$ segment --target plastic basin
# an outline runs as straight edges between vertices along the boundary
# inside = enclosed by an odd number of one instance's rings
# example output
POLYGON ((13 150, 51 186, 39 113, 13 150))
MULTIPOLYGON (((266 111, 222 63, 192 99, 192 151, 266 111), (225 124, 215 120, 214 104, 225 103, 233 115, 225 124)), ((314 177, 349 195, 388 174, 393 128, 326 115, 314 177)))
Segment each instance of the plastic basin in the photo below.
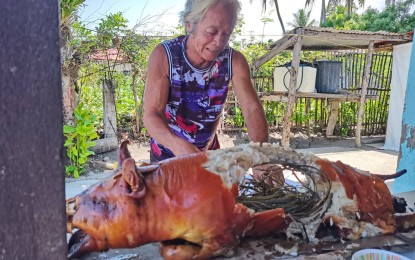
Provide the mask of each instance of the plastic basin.
POLYGON ((410 260, 410 259, 406 257, 390 251, 377 249, 363 249, 365 250, 360 250, 356 252, 352 255, 352 260, 410 260))

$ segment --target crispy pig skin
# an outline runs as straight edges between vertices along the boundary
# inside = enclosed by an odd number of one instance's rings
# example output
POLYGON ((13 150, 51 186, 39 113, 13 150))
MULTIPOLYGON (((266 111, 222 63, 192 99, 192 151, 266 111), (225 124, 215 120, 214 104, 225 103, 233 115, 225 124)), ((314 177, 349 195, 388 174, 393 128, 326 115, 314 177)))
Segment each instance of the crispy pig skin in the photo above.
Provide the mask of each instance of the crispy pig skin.
MULTIPOLYGON (((388 234, 396 232, 396 224, 394 214, 394 210, 392 202, 392 196, 387 186, 382 179, 377 176, 358 171, 350 166, 339 161, 333 162, 326 160, 317 160, 316 162, 332 183, 339 182, 341 183, 340 187, 344 189, 346 196, 356 205, 348 205, 341 209, 344 212, 338 212, 338 215, 332 216, 335 223, 340 222, 345 211, 353 211, 347 216, 356 216, 357 221, 370 223, 380 228, 383 234, 388 234)), ((363 236, 363 231, 351 226, 350 231, 358 233, 349 238, 359 238, 363 236)))

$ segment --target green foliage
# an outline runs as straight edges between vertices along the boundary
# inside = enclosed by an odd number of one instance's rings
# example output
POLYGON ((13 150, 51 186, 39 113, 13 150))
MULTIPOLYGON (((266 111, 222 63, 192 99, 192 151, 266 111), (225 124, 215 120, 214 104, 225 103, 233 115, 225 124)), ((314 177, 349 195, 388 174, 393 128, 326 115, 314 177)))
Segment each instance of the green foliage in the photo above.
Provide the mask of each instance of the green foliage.
POLYGON ((61 21, 63 22, 67 21, 74 15, 76 11, 85 1, 86 0, 60 0, 60 5, 61 21))
POLYGON ((282 118, 282 115, 278 114, 278 107, 285 104, 283 104, 278 102, 268 102, 265 104, 264 102, 264 110, 265 114, 268 124, 273 125, 274 125, 276 121, 281 121, 278 119, 282 118))
POLYGON ((107 15, 103 18, 96 29, 99 46, 101 48, 108 48, 112 47, 112 40, 123 34, 123 33, 127 28, 127 22, 129 21, 124 18, 121 12, 116 13, 107 15))
POLYGON ((340 133, 342 137, 346 137, 348 136, 350 131, 351 131, 350 126, 355 124, 354 120, 355 116, 354 104, 350 102, 344 102, 340 104, 341 114, 342 114, 341 119, 342 119, 340 123, 340 133))
POLYGON ((132 89, 131 90, 132 79, 130 75, 125 75, 121 73, 114 74, 114 79, 116 83, 117 88, 116 89, 116 99, 117 119, 118 125, 122 128, 127 128, 129 124, 134 121, 135 118, 134 101, 132 89))
POLYGON ((337 6, 335 10, 335 12, 327 17, 325 22, 322 25, 322 27, 330 27, 341 30, 341 29, 348 30, 356 30, 361 29, 362 25, 360 23, 360 17, 357 13, 347 14, 347 10, 346 7, 342 6, 337 6))
POLYGON ((410 13, 414 6, 415 2, 414 0, 407 0, 402 2, 398 2, 394 5, 391 5, 380 12, 375 9, 369 9, 363 14, 361 19, 362 23, 362 29, 370 31, 380 31, 380 30, 399 33, 403 33, 411 31, 415 28, 415 10, 410 13))
POLYGON ((367 9, 361 16, 355 13, 348 14, 346 8, 342 6, 338 6, 332 14, 327 17, 326 22, 322 24, 322 27, 332 27, 338 29, 354 30, 373 31, 386 31, 400 33, 411 31, 415 28, 415 11, 411 11, 415 5, 415 0, 406 0, 387 7, 381 11, 371 8, 367 9))
POLYGON ((103 105, 102 80, 105 79, 111 80, 115 87, 116 101, 116 107, 118 119, 117 123, 120 127, 121 131, 126 128, 131 129, 132 124, 135 120, 136 112, 141 118, 142 110, 142 98, 150 53, 164 38, 151 36, 141 35, 132 30, 128 29, 126 25, 127 20, 123 18, 121 13, 106 15, 96 28, 96 33, 88 29, 81 23, 75 23, 72 27, 74 34, 74 39, 71 44, 78 48, 82 54, 82 65, 78 82, 79 92, 79 99, 84 102, 84 107, 93 113, 97 115, 97 121, 101 122, 98 127, 102 128, 103 105), (117 48, 119 55, 128 60, 128 64, 129 73, 122 72, 116 69, 116 63, 110 59, 99 62, 87 59, 91 53, 97 50, 102 50, 104 51, 110 48, 117 48), (137 94, 137 109, 135 108, 134 89, 137 94), (116 42, 112 42, 115 38, 116 42))
POLYGON ((244 119, 242 114, 242 110, 237 106, 236 106, 232 108, 233 114, 234 115, 230 115, 226 120, 226 122, 234 127, 243 127, 244 125, 244 119))
POLYGON ((89 54, 91 50, 95 45, 96 44, 95 42, 96 38, 92 33, 92 31, 86 28, 85 24, 82 23, 78 21, 72 24, 72 31, 73 37, 70 43, 70 44, 73 48, 77 50, 77 52, 83 55, 89 54))
POLYGON ((91 62, 85 64, 81 67, 80 74, 80 78, 78 81, 79 91, 78 95, 83 104, 84 109, 88 110, 91 114, 96 115, 96 122, 102 122, 100 125, 95 125, 99 128, 103 128, 103 98, 102 84, 100 80, 101 76, 99 72, 101 69, 101 65, 91 62))
POLYGON ((95 154, 87 149, 95 145, 95 142, 91 142, 98 137, 94 126, 96 123, 96 119, 94 115, 89 114, 88 110, 84 108, 81 102, 77 107, 74 112, 76 121, 74 126, 65 125, 63 129, 66 140, 64 146, 67 150, 67 154, 70 160, 70 165, 65 166, 67 176, 72 175, 76 178, 85 171, 84 165, 86 164, 88 156, 95 154))
POLYGON ((291 122, 297 122, 297 124, 303 124, 306 122, 307 118, 307 116, 305 110, 305 105, 304 103, 300 103, 296 105, 296 107, 293 112, 293 116, 291 118, 291 122))

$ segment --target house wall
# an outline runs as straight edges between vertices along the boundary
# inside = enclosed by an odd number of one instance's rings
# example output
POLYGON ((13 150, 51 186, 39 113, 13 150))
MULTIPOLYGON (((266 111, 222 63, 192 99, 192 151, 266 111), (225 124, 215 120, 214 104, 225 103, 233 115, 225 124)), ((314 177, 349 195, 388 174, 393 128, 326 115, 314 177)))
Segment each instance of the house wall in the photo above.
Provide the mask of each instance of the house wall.
POLYGON ((413 102, 415 95, 415 50, 413 44, 411 55, 407 83, 403 113, 401 142, 400 147, 400 152, 398 160, 398 170, 406 169, 408 173, 396 179, 393 186, 393 193, 400 193, 415 190, 415 102, 413 102))

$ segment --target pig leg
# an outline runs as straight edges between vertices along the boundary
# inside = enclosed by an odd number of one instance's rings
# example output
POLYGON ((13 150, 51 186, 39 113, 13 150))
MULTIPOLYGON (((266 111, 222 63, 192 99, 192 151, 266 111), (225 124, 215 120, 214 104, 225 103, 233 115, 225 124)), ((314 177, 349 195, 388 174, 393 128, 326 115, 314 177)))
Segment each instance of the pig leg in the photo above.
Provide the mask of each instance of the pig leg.
POLYGON ((285 214, 284 210, 282 208, 278 208, 257 213, 255 213, 251 210, 241 204, 236 204, 234 209, 233 216, 234 228, 235 234, 242 234, 242 236, 260 237, 274 233, 285 231, 291 221, 285 214))
POLYGON ((268 235, 274 233, 274 234, 280 232, 285 231, 288 226, 291 220, 287 218, 283 209, 278 208, 254 214, 252 223, 254 224, 251 229, 247 231, 246 236, 259 237, 268 235))
POLYGON ((201 245, 194 244, 190 243, 186 244, 173 244, 169 242, 160 242, 160 252, 165 260, 188 259, 207 259, 218 255, 231 256, 235 255, 237 244, 235 238, 230 234, 213 239, 211 239, 201 245))
POLYGON ((395 215, 396 226, 399 231, 407 231, 410 229, 415 227, 415 213, 405 213, 403 214, 399 214, 395 215))
POLYGON ((71 237, 69 241, 68 248, 68 259, 78 258, 87 253, 108 250, 108 248, 106 248, 104 243, 96 240, 92 237, 81 230, 77 230, 71 237))

